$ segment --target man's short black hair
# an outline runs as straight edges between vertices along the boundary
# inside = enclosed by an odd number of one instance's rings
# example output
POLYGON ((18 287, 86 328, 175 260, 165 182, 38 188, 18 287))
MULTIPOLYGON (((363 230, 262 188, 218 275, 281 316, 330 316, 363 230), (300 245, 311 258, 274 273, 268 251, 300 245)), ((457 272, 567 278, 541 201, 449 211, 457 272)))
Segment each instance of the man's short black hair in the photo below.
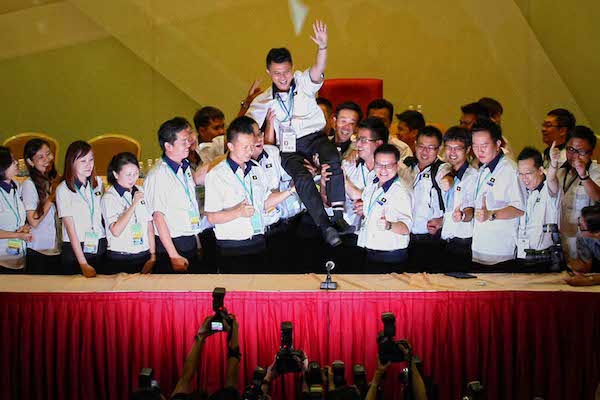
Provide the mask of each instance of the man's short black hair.
POLYGON ((165 151, 165 144, 168 143, 172 145, 177 139, 177 133, 187 129, 190 125, 186 119, 182 117, 176 117, 163 123, 160 127, 158 131, 158 137, 160 146, 163 152, 165 151))
POLYGON ((595 148, 597 141, 597 139, 593 131, 589 127, 581 125, 577 125, 572 129, 568 132, 566 141, 568 142, 572 139, 576 138, 585 140, 589 143, 592 148, 595 148))
POLYGON ((380 146, 375 150, 374 155, 374 159, 379 154, 390 154, 394 155, 396 162, 400 162, 400 153, 397 147, 391 144, 386 143, 380 146))
POLYGON ((272 48, 267 55, 266 60, 266 64, 267 70, 273 62, 278 64, 286 62, 293 64, 291 55, 290 51, 286 48, 272 48))
POLYGON ((548 112, 547 116, 553 116, 556 120, 559 127, 565 127, 569 130, 573 129, 576 124, 576 119, 572 113, 566 109, 558 108, 548 112))
POLYGON ((387 143, 389 139, 389 130, 381 119, 376 117, 369 117, 362 121, 358 125, 358 129, 368 129, 371 133, 371 139, 381 140, 385 143, 387 143))
POLYGON ((198 131, 200 127, 204 128, 208 127, 213 120, 224 120, 225 118, 224 113, 216 107, 206 106, 197 111, 194 116, 193 120, 196 131, 198 131))
POLYGON ((333 106, 331 102, 327 99, 323 97, 319 97, 316 99, 317 105, 324 105, 326 109, 327 109, 329 114, 332 114, 333 112, 333 106))
POLYGON ((473 102, 475 103, 471 103, 461 106, 461 110, 463 114, 470 114, 474 115, 478 118, 482 117, 482 116, 490 118, 491 116, 489 111, 487 107, 486 107, 482 104, 478 102, 473 102))
POLYGON ((502 130, 500 126, 492 121, 488 118, 482 117, 484 118, 478 118, 473 125, 471 132, 473 134, 477 133, 475 132, 485 131, 489 132, 490 136, 494 142, 502 140, 502 130))
POLYGON ((419 130, 419 131, 416 138, 417 142, 419 138, 423 136, 426 137, 435 137, 437 140, 439 145, 443 144, 442 143, 442 139, 443 139, 441 131, 436 127, 431 125, 429 125, 419 130))
POLYGON ((367 115, 368 115, 371 109, 387 109, 389 113, 390 123, 392 122, 394 114, 394 107, 392 103, 387 100, 383 98, 382 98, 371 101, 368 105, 367 108, 367 115))
POLYGON ((490 116, 501 115, 503 114, 503 108, 500 102, 495 99, 488 97, 483 97, 477 101, 481 104, 488 110, 488 113, 490 116))
POLYGON ((359 105, 354 102, 350 101, 345 101, 347 102, 340 103, 336 108, 336 113, 335 111, 336 119, 339 115, 340 111, 345 110, 350 110, 356 112, 358 115, 358 121, 361 121, 363 117, 363 113, 362 110, 359 105))
POLYGON ((527 146, 520 152, 518 156, 517 161, 522 161, 530 159, 532 159, 534 162, 535 167, 538 168, 542 166, 543 164, 543 158, 541 152, 534 148, 535 147, 527 146))
POLYGON ((406 110, 401 113, 396 115, 399 121, 404 122, 410 130, 416 130, 414 129, 420 130, 425 127, 425 120, 423 116, 420 112, 413 110, 406 110))
POLYGON ((443 137, 443 142, 445 143, 449 141, 458 141, 463 143, 465 147, 470 147, 472 143, 471 137, 471 133, 466 128, 459 126, 454 126, 449 128, 446 132, 443 137))
POLYGON ((590 206, 587 206, 581 209, 581 216, 585 222, 588 230, 591 233, 595 233, 600 232, 600 205, 594 205, 590 206))
POLYGON ((226 132, 226 136, 227 142, 232 142, 241 134, 254 134, 254 125, 257 124, 255 120, 250 117, 244 115, 236 118, 232 121, 228 127, 226 132))

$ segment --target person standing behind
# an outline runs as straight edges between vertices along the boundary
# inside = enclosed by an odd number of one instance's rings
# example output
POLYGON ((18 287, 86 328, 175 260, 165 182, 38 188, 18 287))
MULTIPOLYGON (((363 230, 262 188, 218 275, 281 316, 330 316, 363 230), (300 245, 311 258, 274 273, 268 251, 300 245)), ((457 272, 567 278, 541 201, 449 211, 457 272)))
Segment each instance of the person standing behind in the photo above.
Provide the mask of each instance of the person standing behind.
MULTIPOLYGON (((201 230, 201 221, 198 203, 195 190, 196 186, 189 163, 186 158, 191 144, 190 137, 192 129, 187 120, 181 117, 176 117, 163 123, 158 130, 158 139, 163 152, 162 161, 156 164, 148 174, 144 182, 145 201, 153 219, 157 235, 156 244, 157 261, 155 267, 155 273, 192 272, 200 272, 197 250, 198 246, 196 236, 201 230)), ((205 267, 203 272, 210 272, 205 267)))
POLYGON ((135 184, 139 177, 138 159, 131 153, 126 152, 115 155, 108 164, 107 179, 111 186, 101 199, 102 214, 107 228, 108 251, 106 257, 110 272, 117 273, 121 272, 130 273, 150 273, 156 261, 155 248, 155 237, 151 214, 149 213, 144 200, 144 192, 135 184))
POLYGON ((94 154, 90 145, 83 141, 77 141, 70 144, 65 156, 63 180, 56 189, 56 202, 58 214, 62 221, 62 235, 63 239, 62 252, 62 263, 66 276, 81 273, 87 278, 96 276, 97 271, 103 273, 104 257, 107 246, 104 227, 102 220, 100 202, 103 191, 103 182, 96 174, 94 163, 94 154))
POLYGON ((224 154, 225 117, 223 112, 215 107, 207 106, 202 108, 195 113, 193 121, 198 135, 197 144, 197 148, 191 149, 196 151, 200 158, 203 164, 207 163, 224 154))
POLYGON ((424 116, 419 111, 411 110, 406 110, 401 113, 396 115, 398 122, 398 128, 397 137, 409 146, 412 153, 414 154, 416 150, 415 148, 418 132, 426 127, 424 116))
POLYGON ((27 272, 34 274, 60 274, 60 255, 56 208, 55 202, 56 198, 56 189, 60 179, 54 165, 54 158, 48 142, 42 139, 36 138, 28 141, 24 148, 24 157, 29 173, 29 178, 22 183, 22 197, 27 213, 27 221, 30 226, 33 239, 27 246, 27 272))
POLYGON ((370 102, 367 107, 367 118, 372 117, 376 117, 382 120, 389 132, 389 143, 394 145, 400 150, 401 160, 414 156, 410 146, 399 138, 397 137, 398 133, 398 128, 396 125, 396 129, 392 129, 392 125, 394 114, 394 107, 392 103, 385 99, 382 98, 376 99, 370 102))
POLYGON ((542 124, 542 139, 547 147, 543 150, 544 160, 544 167, 548 168, 550 161, 550 149, 553 143, 555 143, 555 147, 560 150, 559 166, 563 164, 566 160, 566 143, 568 132, 574 128, 576 124, 576 120, 573 114, 569 111, 565 109, 554 109, 554 110, 549 111, 542 124))
POLYGON ((19 195, 18 185, 12 180, 18 175, 18 163, 7 147, 0 146, 0 274, 8 274, 21 273, 24 271, 26 258, 26 242, 31 242, 32 238, 29 227, 26 223, 26 213, 24 205, 19 195))

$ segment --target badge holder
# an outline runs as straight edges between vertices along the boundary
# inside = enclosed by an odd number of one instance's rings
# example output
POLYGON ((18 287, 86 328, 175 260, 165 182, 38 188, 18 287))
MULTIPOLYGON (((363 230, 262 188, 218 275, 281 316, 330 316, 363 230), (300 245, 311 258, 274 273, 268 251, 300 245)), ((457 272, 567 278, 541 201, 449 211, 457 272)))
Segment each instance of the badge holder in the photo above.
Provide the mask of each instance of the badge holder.
POLYGON ((296 152, 296 134, 291 125, 281 125, 280 127, 281 139, 280 144, 281 142, 281 151, 285 153, 291 153, 296 152))
POLYGON ((97 233, 93 232, 86 232, 85 235, 83 250, 84 253, 93 254, 97 254, 98 250, 99 236, 97 233))
POLYGON ((134 247, 135 246, 139 246, 143 245, 143 234, 142 230, 141 225, 140 223, 134 223, 131 227, 132 239, 134 247))
POLYGON ((191 210, 187 212, 190 220, 190 224, 193 230, 194 229, 198 229, 200 225, 200 218, 199 214, 197 210, 191 210))
POLYGON ((13 256, 18 256, 21 254, 22 244, 22 240, 20 239, 9 239, 8 241, 7 254, 13 256))

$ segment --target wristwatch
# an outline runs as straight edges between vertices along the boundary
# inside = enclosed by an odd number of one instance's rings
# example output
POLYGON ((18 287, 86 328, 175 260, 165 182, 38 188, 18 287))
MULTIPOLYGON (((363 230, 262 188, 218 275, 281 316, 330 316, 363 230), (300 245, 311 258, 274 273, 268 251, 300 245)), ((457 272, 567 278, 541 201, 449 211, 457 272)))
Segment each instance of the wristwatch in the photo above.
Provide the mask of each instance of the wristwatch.
POLYGON ((490 216, 489 221, 495 221, 497 217, 496 213, 495 212, 491 212, 493 213, 490 216))
POLYGON ((588 172, 586 170, 586 174, 582 177, 580 175, 579 179, 582 181, 584 181, 590 179, 590 176, 588 172))
POLYGON ((385 230, 391 230, 392 228, 392 223, 388 221, 386 221, 385 230))

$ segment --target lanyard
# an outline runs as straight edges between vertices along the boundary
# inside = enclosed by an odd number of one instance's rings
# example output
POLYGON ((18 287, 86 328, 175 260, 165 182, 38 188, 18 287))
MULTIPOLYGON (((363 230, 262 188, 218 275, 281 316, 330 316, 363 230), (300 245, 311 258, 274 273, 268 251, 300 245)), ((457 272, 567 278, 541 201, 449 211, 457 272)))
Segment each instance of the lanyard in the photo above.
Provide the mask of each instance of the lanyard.
POLYGON ((367 185, 365 176, 364 171, 365 166, 363 163, 361 166, 361 170, 363 182, 364 186, 362 187, 366 187, 367 185))
MULTIPOLYGON (((190 207, 194 208, 193 200, 191 195, 190 192, 189 186, 181 180, 179 176, 169 167, 168 169, 171 171, 174 176, 184 189, 190 203, 190 207)), ((184 176, 184 178, 187 182, 187 178, 184 169, 183 171, 183 166, 181 166, 182 173, 184 176)))
POLYGON ((88 182, 89 187, 91 203, 88 200, 85 196, 81 191, 79 187, 77 187, 77 190, 80 195, 83 199, 87 205, 90 212, 91 229, 94 231, 94 219, 95 207, 93 190, 91 181, 88 182))
POLYGON ((447 210, 452 209, 453 211, 454 207, 454 201, 455 197, 454 192, 457 185, 460 180, 458 177, 455 177, 453 186, 452 187, 446 194, 446 208, 447 210), (452 200, 452 204, 450 204, 450 200, 452 200))
POLYGON ((483 180, 480 179, 482 174, 479 175, 478 178, 475 198, 477 199, 481 188, 486 181, 494 175, 497 170, 498 172, 498 165, 504 156, 502 155, 500 159, 498 160, 498 164, 496 164, 496 168, 494 169, 494 173, 492 173, 490 169, 489 171, 489 166, 486 166, 486 169, 488 169, 488 172, 486 176, 485 176, 483 180))
POLYGON ((566 194, 573 184, 578 178, 578 173, 575 173, 573 178, 569 181, 568 186, 567 183, 567 177, 569 174, 571 170, 569 169, 570 170, 566 171, 563 181, 563 193, 565 193, 566 194))
POLYGON ((279 93, 276 94, 276 98, 279 104, 286 114, 286 118, 280 122, 284 122, 291 121, 292 117, 292 113, 294 104, 294 92, 291 87, 289 93, 288 98, 288 106, 284 103, 279 94, 279 93))
POLYGON ((241 184, 243 186, 245 193, 249 194, 250 196, 250 201, 252 205, 254 205, 253 198, 253 189, 252 182, 250 182, 250 191, 248 191, 248 189, 244 181, 246 180, 244 179, 243 181, 234 171, 234 175, 241 184))
MULTIPOLYGON (((378 202, 385 192, 382 188, 377 188, 377 189, 373 191, 370 198, 369 205, 367 211, 367 220, 369 219, 373 208, 376 202, 377 203, 378 202), (381 189, 381 191, 377 197, 376 197, 374 201, 373 198, 374 194, 380 189, 381 189)), ((397 176, 394 180, 395 183, 398 179, 397 176)))
MULTIPOLYGON (((125 197, 125 193, 123 196, 121 196, 127 207, 128 208, 132 206, 133 202, 133 195, 131 204, 125 197)), ((138 222, 136 210, 137 210, 137 207, 133 210, 134 222, 136 225, 138 222)))
POLYGON ((8 199, 5 194, 3 189, 0 188, 0 192, 2 193, 2 196, 15 217, 17 225, 17 230, 21 225, 21 220, 20 216, 18 212, 19 207, 18 206, 17 196, 16 189, 13 195, 15 209, 8 199))

